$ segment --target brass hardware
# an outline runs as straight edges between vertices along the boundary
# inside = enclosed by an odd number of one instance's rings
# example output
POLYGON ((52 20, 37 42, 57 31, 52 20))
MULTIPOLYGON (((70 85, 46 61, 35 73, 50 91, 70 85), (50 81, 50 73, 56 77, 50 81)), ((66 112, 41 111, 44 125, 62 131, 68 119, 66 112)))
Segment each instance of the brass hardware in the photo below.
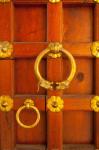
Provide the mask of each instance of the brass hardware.
POLYGON ((20 107, 16 113, 16 119, 19 125, 24 128, 29 128, 27 129, 31 128, 35 128, 33 127, 37 126, 38 122, 39 124, 40 118, 40 113, 38 109, 34 106, 34 104, 33 100, 29 99, 26 99, 23 106, 20 107), (20 119, 20 115, 21 111, 25 110, 23 109, 33 109, 37 114, 37 118, 35 122, 36 123, 34 123, 31 125, 26 125, 22 123, 20 119))
POLYGON ((62 0, 49 0, 49 2, 53 3, 57 3, 61 1, 62 0))
POLYGON ((94 2, 99 3, 99 0, 94 0, 94 2))
POLYGON ((53 58, 58 58, 62 56, 62 52, 59 51, 62 49, 62 44, 58 43, 51 43, 48 45, 48 49, 50 50, 50 53, 47 55, 53 58))
POLYGON ((3 41, 5 42, 0 42, 0 58, 6 58, 11 57, 13 51, 13 47, 12 44, 7 41, 3 41))
POLYGON ((91 106, 92 110, 96 111, 94 112, 99 112, 99 96, 97 96, 93 97, 93 99, 91 101, 91 106))
POLYGON ((5 3, 10 2, 10 0, 0 0, 0 3, 5 3))
POLYGON ((48 100, 47 104, 47 108, 52 112, 59 112, 63 109, 64 105, 64 103, 63 99, 60 98, 62 97, 56 96, 51 96, 48 100))
POLYGON ((13 107, 13 99, 12 99, 8 96, 2 95, 4 96, 0 96, 0 110, 6 112, 10 111, 13 107))
POLYGON ((93 42, 92 47, 91 45, 92 55, 95 56, 97 58, 99 58, 99 41, 95 41, 97 42, 93 42))
POLYGON ((72 55, 66 50, 62 47, 62 44, 58 43, 50 43, 48 47, 49 48, 47 48, 40 53, 35 62, 34 68, 35 74, 36 76, 39 81, 39 85, 44 88, 49 89, 54 89, 52 88, 59 89, 63 89, 68 88, 68 87, 70 83, 74 77, 76 70, 76 64, 74 59, 72 55), (61 82, 56 82, 45 80, 41 75, 39 71, 39 66, 42 59, 46 54, 50 57, 50 56, 54 58, 57 58, 57 55, 60 57, 59 54, 60 56, 62 52, 63 53, 69 58, 71 65, 71 71, 69 77, 65 80, 61 82), (55 53, 56 55, 54 55, 55 53))

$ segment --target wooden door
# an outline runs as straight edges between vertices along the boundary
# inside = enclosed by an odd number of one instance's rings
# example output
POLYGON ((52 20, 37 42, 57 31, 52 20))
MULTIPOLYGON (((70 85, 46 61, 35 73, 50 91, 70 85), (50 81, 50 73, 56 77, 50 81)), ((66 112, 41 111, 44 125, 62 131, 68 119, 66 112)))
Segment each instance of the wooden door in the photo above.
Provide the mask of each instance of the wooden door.
MULTIPOLYGON (((13 0, 6 2, 0 1, 0 41, 9 41, 13 46, 13 52, 11 58, 0 58, 0 96, 4 95, 8 95, 12 97, 14 101, 14 105, 12 110, 8 112, 4 112, 0 111, 0 150, 92 150, 99 149, 99 114, 94 112, 91 107, 91 100, 94 96, 99 94, 99 60, 94 57, 93 56, 90 49, 93 41, 99 41, 99 4, 94 2, 94 0, 64 0, 58 3, 51 3, 46 0, 13 0), (75 77, 68 88, 64 90, 47 90, 41 87, 38 88, 38 81, 34 73, 34 65, 36 58, 40 53, 43 50, 47 47, 50 42, 61 42, 64 48, 68 50, 73 56, 76 62, 77 68, 75 77), (18 125, 15 118, 16 112, 23 104, 26 98, 33 99, 36 106, 40 112, 41 116, 40 122, 35 128, 29 129, 25 129, 18 125), (64 109, 57 113, 51 112, 47 107, 47 100, 52 95, 60 96, 64 101, 64 109)), ((40 65, 40 70, 44 78, 53 81, 60 81, 66 78, 70 71, 70 65, 67 59, 63 57, 64 58, 52 59, 44 58, 40 65)), ((23 111, 20 117, 25 124, 31 124, 35 120, 36 116, 34 112, 30 111, 23 111)))

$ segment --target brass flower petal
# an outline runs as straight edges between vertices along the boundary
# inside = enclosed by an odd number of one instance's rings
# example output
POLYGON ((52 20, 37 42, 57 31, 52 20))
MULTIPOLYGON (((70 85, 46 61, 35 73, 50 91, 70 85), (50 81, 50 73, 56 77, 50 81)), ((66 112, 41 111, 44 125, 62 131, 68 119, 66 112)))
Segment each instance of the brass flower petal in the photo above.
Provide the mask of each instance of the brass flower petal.
POLYGON ((47 104, 47 108, 52 112, 59 112, 63 109, 64 105, 64 103, 63 99, 60 98, 62 97, 56 96, 51 96, 48 100, 47 104))
POLYGON ((92 110, 96 111, 94 112, 99 112, 99 96, 97 96, 93 97, 93 99, 91 101, 91 106, 92 110))

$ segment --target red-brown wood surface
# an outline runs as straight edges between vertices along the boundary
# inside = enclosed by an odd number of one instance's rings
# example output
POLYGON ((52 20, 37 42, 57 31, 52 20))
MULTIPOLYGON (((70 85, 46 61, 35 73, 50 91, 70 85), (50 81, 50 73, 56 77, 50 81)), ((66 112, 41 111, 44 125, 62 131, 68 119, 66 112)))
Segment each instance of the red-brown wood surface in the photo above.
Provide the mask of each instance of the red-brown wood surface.
MULTIPOLYGON (((0 111, 0 150, 69 150, 73 149, 86 150, 92 150, 99 149, 99 114, 94 114, 91 107, 91 100, 95 94, 99 95, 99 83, 98 85, 99 77, 99 63, 98 59, 94 60, 90 48, 94 37, 94 41, 99 40, 99 8, 98 4, 94 4, 93 0, 64 0, 56 4, 52 4, 46 0, 14 0, 10 3, 0 4, 0 41, 11 41, 13 45, 13 53, 11 59, 0 59, 0 95, 10 95, 14 101, 14 106, 11 112, 5 113, 0 111), (76 74, 68 89, 48 91, 40 87, 38 90, 38 82, 34 73, 34 62, 39 53, 47 47, 50 42, 62 42, 64 48, 72 54, 76 62, 77 68, 76 74), (40 110, 41 118, 39 125, 32 129, 24 129, 18 125, 15 119, 16 112, 23 104, 25 99, 32 98, 33 99, 36 107, 40 110), (48 99, 53 95, 57 95, 63 98, 64 102, 64 109, 58 113, 54 113, 49 110, 46 105, 48 99)), ((53 59, 44 57, 40 65, 40 71, 43 77, 49 80, 60 81, 66 78, 70 72, 70 65, 68 59, 63 56, 63 58, 53 59)), ((36 114, 30 110, 22 112, 20 116, 22 121, 27 124, 31 124, 36 118, 36 114)))
MULTIPOLYGON (((95 23, 94 30, 94 40, 97 41, 99 40, 99 5, 96 5, 95 8, 94 14, 95 20, 94 25, 95 23)), ((99 149, 99 127, 98 129, 99 125, 99 113, 96 113, 95 116, 95 130, 94 128, 95 132, 95 140, 96 148, 99 149)), ((96 79, 95 80, 95 94, 98 95, 99 95, 99 61, 97 58, 95 61, 95 69, 96 67, 95 75, 96 79)))
MULTIPOLYGON (((63 30, 62 31, 63 24, 62 7, 62 2, 57 3, 59 4, 54 4, 48 3, 48 36, 47 38, 48 42, 62 42, 63 30)), ((48 150, 54 149, 58 149, 61 150, 62 148, 63 139, 62 138, 62 133, 63 129, 62 122, 62 112, 56 113, 50 112, 52 111, 47 111, 47 122, 48 126, 47 137, 48 150)), ((48 80, 54 81, 58 81, 62 79, 62 62, 61 58, 56 60, 52 59, 49 58, 47 64, 47 74, 48 80), (56 75, 57 73, 57 77, 56 75)), ((48 91, 49 98, 52 95, 57 95, 61 96, 62 95, 62 91, 57 91, 53 90, 55 91, 48 91)))

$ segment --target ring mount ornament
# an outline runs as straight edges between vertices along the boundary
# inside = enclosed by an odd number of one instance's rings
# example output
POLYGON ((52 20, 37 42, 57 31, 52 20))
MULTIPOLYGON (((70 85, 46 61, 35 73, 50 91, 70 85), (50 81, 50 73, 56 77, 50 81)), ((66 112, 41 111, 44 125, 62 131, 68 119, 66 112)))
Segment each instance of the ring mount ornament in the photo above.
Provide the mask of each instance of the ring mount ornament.
POLYGON ((99 96, 94 96, 91 101, 91 106, 92 110, 96 111, 94 112, 99 112, 99 96))
POLYGON ((76 64, 74 59, 72 55, 68 51, 63 48, 62 44, 58 43, 50 43, 47 48, 40 53, 36 59, 34 66, 34 68, 35 74, 39 82, 39 85, 44 88, 47 89, 56 89, 58 90, 68 88, 68 87, 70 83, 73 79, 76 72, 76 64), (39 69, 40 63, 43 57, 46 55, 52 58, 56 58, 61 57, 62 53, 64 53, 69 60, 71 65, 71 70, 70 74, 67 78, 67 79, 61 82, 57 82, 49 81, 43 78, 40 73, 39 69))
POLYGON ((34 106, 34 104, 33 100, 29 99, 26 99, 23 106, 20 107, 16 113, 16 119, 18 123, 21 127, 29 129, 29 128, 33 128, 38 125, 38 124, 40 120, 40 113, 38 109, 34 106), (24 110, 26 109, 32 109, 36 112, 37 116, 37 118, 35 122, 31 125, 27 125, 23 124, 21 120, 20 119, 20 113, 24 110))
POLYGON ((2 59, 11 57, 13 50, 13 45, 7 41, 3 41, 2 43, 0 40, 0 58, 2 59))
POLYGON ((97 58, 99 58, 99 41, 94 41, 96 42, 93 42, 91 47, 92 55, 96 57, 97 58))
POLYGON ((49 2, 53 3, 57 3, 61 1, 62 0, 49 0, 49 2))
POLYGON ((4 112, 8 112, 12 110, 13 106, 13 99, 9 96, 5 95, 1 95, 3 96, 0 96, 0 110, 4 112))
POLYGON ((47 108, 52 112, 59 112, 63 109, 64 105, 64 103, 63 98, 62 100, 60 96, 52 96, 48 99, 47 104, 47 108))

